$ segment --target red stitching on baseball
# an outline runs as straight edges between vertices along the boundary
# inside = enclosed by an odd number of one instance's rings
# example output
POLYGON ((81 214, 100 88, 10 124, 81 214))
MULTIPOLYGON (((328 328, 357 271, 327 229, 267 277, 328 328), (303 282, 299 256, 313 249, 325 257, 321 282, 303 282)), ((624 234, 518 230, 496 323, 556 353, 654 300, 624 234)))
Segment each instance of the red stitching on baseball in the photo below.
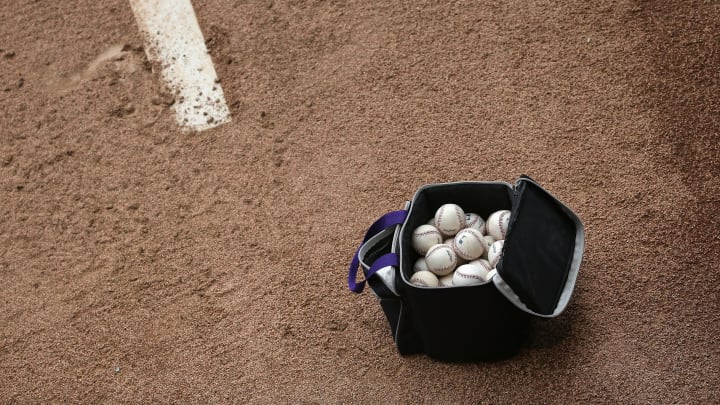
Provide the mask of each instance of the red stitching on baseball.
POLYGON ((478 264, 482 266, 484 269, 488 271, 488 272, 492 270, 489 266, 489 261, 487 265, 485 262, 479 261, 478 260, 478 264))
POLYGON ((455 273, 459 275, 459 276, 463 278, 474 279, 478 279, 482 281, 485 279, 478 275, 471 275, 465 274, 461 271, 455 273))
MULTIPOLYGON (((436 269, 436 271, 438 271, 444 273, 449 270, 455 269, 454 268, 455 266, 453 265, 449 265, 451 266, 444 267, 440 269, 436 269)), ((444 275, 446 275, 445 273, 444 275)))
POLYGON ((430 287, 428 285, 424 280, 420 279, 415 279, 414 284, 426 287, 430 287))
POLYGON ((478 231, 476 232, 468 232, 482 245, 480 246, 484 246, 484 241, 482 238, 482 234, 478 231), (480 236, 477 235, 480 234, 480 236))
MULTIPOLYGON (((494 259, 492 263, 491 261, 490 264, 492 267, 496 267, 497 264, 504 253, 504 249, 500 248, 500 250, 497 255, 494 259)), ((504 244, 503 245, 504 247, 504 244)))
POLYGON ((443 210, 439 209, 437 213, 436 211, 435 224, 436 228, 440 229, 440 225, 442 218, 443 214, 443 210))
POLYGON ((434 234, 440 235, 439 231, 435 230, 430 230, 425 232, 419 233, 414 232, 413 235, 418 236, 424 236, 434 234))
POLYGON ((498 226, 500 229, 503 240, 506 236, 506 229, 504 229, 503 224, 503 218, 510 213, 508 212, 510 211, 503 211, 498 217, 498 226))
POLYGON ((466 224, 464 212, 463 213, 461 209, 459 206, 455 205, 454 208, 459 220, 458 222, 460 227, 462 227, 459 229, 463 229, 465 224, 466 224))

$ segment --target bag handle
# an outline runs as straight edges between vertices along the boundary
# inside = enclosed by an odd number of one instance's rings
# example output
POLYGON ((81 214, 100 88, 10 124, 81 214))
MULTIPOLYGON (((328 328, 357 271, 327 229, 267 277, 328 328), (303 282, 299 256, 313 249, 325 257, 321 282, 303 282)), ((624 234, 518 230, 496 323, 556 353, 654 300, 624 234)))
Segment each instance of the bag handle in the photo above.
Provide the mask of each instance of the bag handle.
POLYGON ((398 210, 387 213, 374 222, 367 231, 362 243, 355 253, 350 265, 348 273, 348 288, 355 293, 362 293, 366 282, 375 272, 384 267, 391 266, 397 266, 399 262, 397 255, 393 253, 386 254, 378 258, 371 266, 364 280, 358 282, 356 279, 359 265, 359 253, 360 249, 364 243, 377 234, 388 228, 404 223, 407 217, 408 210, 398 210))

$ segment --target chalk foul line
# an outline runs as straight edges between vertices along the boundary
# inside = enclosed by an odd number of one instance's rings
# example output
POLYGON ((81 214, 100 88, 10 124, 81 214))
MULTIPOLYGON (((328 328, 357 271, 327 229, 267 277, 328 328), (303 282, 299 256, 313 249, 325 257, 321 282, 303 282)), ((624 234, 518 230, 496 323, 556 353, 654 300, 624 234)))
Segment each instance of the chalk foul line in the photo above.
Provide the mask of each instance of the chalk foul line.
POLYGON ((199 131, 205 130, 231 121, 230 114, 216 73, 190 0, 130 0, 130 4, 145 42, 145 50, 148 58, 161 66, 163 80, 175 97, 175 102, 172 107, 175 112, 177 123, 183 128, 199 131))

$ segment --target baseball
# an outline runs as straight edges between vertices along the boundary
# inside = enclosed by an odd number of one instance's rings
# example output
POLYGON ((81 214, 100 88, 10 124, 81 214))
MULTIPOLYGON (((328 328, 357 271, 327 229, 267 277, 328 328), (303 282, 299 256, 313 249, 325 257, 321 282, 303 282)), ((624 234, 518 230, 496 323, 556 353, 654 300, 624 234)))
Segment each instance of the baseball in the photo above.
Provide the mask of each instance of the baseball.
POLYGON ((485 230, 485 221, 482 217, 475 213, 466 213, 466 228, 470 228, 475 229, 479 231, 484 235, 486 231, 485 230))
POLYGON ((483 238, 485 250, 482 256, 482 258, 487 259, 488 253, 490 249, 490 248, 495 241, 495 240, 496 239, 489 235, 485 235, 483 238))
POLYGON ((488 272, 484 267, 468 263, 457 268, 454 273, 453 280, 453 286, 464 286, 480 284, 484 283, 488 272))
POLYGON ((438 244, 431 247, 428 251, 425 257, 427 265, 429 271, 439 276, 443 276, 452 272, 455 268, 457 264, 457 256, 452 247, 444 244, 438 244))
POLYGON ((436 275, 429 271, 419 271, 421 272, 414 273, 410 280, 411 283, 417 286, 428 287, 438 287, 439 281, 436 275))
POLYGON ((454 272, 447 275, 443 276, 439 278, 439 285, 443 287, 449 287, 453 286, 453 282, 454 272))
POLYGON ((443 205, 436 211, 434 219, 435 221, 435 226, 444 236, 452 236, 462 229, 466 227, 466 221, 465 214, 462 208, 456 204, 449 203, 443 205))
POLYGON ((476 229, 470 228, 466 228, 459 231, 455 236, 452 246, 459 257, 468 260, 473 260, 481 257, 485 250, 485 244, 482 233, 476 229))
POLYGON ((504 245, 504 240, 496 240, 492 245, 488 253, 488 261, 491 267, 494 268, 496 267, 500 259, 501 259, 504 245))
POLYGON ((442 243, 442 236, 435 226, 425 224, 418 227, 413 231, 411 244, 416 252, 421 255, 425 255, 430 247, 436 244, 442 243))
POLYGON ((497 240, 505 239, 507 233, 511 212, 508 210, 500 210, 492 213, 488 218, 486 225, 486 230, 488 235, 490 235, 497 240))
POLYGON ((419 257, 415 262, 413 267, 413 271, 415 272, 424 271, 428 271, 427 264, 424 257, 419 257))

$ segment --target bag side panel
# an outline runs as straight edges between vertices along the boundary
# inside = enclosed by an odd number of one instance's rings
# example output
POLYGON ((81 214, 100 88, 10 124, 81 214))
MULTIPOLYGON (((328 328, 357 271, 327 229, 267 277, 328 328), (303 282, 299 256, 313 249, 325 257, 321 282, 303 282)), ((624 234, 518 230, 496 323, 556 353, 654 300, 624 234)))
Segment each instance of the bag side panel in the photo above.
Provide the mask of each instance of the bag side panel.
POLYGON ((527 338, 530 315, 518 309, 503 297, 492 283, 474 286, 438 289, 416 289, 406 295, 406 301, 413 309, 414 323, 423 343, 422 349, 428 356, 445 361, 469 361, 501 359, 515 354, 527 338))

